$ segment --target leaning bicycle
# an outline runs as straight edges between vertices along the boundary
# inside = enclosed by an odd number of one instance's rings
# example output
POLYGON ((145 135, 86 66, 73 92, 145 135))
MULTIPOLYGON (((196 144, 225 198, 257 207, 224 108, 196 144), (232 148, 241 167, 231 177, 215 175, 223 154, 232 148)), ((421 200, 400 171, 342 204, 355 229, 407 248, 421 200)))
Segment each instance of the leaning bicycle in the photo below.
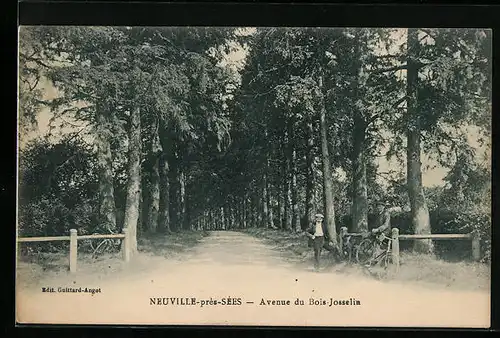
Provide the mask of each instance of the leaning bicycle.
POLYGON ((384 234, 383 232, 374 232, 366 235, 364 239, 355 247, 355 258, 357 263, 370 271, 374 268, 380 268, 385 276, 388 268, 392 263, 392 239, 384 234))
POLYGON ((355 260, 357 247, 359 246, 363 238, 363 234, 346 234, 342 239, 342 250, 343 256, 347 264, 351 264, 355 260))
MULTIPOLYGON (((106 253, 115 253, 120 251, 121 243, 120 239, 108 238, 103 238, 99 239, 97 238, 95 239, 86 239, 84 246, 86 247, 86 251, 90 253, 93 260, 95 260, 99 257, 106 253)), ((91 235, 102 235, 99 233, 94 233, 91 235)), ((108 230, 109 234, 114 234, 114 233, 108 230)))
POLYGON ((92 254, 92 259, 96 259, 100 256, 106 253, 115 253, 119 251, 120 249, 120 240, 108 238, 104 239, 102 239, 97 245, 93 251, 92 254))

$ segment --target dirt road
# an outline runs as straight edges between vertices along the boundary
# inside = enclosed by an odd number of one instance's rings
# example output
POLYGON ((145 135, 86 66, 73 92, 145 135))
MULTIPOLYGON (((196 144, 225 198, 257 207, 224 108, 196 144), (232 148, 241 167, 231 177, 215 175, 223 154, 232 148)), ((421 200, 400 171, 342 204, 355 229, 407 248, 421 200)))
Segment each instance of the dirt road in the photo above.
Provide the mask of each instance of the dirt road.
POLYGON ((145 324, 270 325, 326 326, 428 326, 489 327, 489 294, 484 292, 451 291, 444 289, 432 289, 421 286, 376 281, 369 278, 336 274, 329 271, 314 272, 308 267, 298 266, 292 262, 288 262, 276 251, 260 240, 238 232, 225 231, 212 233, 180 260, 158 260, 138 273, 121 274, 100 280, 95 276, 77 276, 65 279, 44 281, 47 287, 55 288, 53 293, 42 292, 40 288, 18 290, 18 321, 42 323, 145 324), (58 288, 98 288, 102 292, 93 294, 85 293, 56 292, 58 288), (284 303, 290 305, 276 305, 277 301, 284 303))

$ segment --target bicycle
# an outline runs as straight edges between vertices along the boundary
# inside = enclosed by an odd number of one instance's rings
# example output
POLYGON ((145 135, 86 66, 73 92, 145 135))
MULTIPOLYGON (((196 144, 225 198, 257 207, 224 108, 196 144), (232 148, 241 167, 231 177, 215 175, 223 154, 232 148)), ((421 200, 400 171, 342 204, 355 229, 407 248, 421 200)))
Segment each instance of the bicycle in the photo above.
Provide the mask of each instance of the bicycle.
MULTIPOLYGON (((86 250, 91 253, 91 259, 95 260, 101 255, 105 253, 114 253, 120 251, 121 242, 119 239, 107 238, 97 240, 98 244, 94 245, 96 239, 86 239, 84 243, 86 250)), ((94 233, 91 235, 100 235, 100 233, 94 233)), ((114 234, 111 231, 110 234, 114 234)))
POLYGON ((108 253, 115 253, 119 251, 120 249, 120 240, 108 238, 104 238, 100 242, 95 248, 92 253, 92 259, 96 260, 99 256, 107 252, 108 253))
POLYGON ((358 264, 370 270, 371 268, 378 267, 382 268, 385 274, 387 274, 387 270, 392 261, 392 238, 388 237, 382 232, 378 233, 369 233, 358 245, 355 250, 355 257, 358 264))
POLYGON ((343 255, 346 259, 346 261, 349 265, 353 260, 355 257, 357 245, 358 247, 360 243, 360 238, 362 241, 362 234, 349 234, 345 236, 344 236, 342 241, 343 245, 342 250, 343 255))

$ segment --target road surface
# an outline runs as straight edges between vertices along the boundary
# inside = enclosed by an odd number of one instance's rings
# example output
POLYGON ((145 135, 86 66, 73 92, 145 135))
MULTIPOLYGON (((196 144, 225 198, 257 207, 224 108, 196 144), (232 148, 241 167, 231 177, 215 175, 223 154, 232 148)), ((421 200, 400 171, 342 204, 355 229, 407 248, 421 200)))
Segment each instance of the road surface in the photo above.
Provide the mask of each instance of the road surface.
POLYGON ((281 254, 262 241, 243 233, 227 231, 214 231, 180 260, 158 259, 140 271, 98 279, 94 276, 76 276, 44 281, 47 288, 54 288, 54 293, 42 292, 40 288, 17 290, 17 317, 19 322, 66 324, 168 324, 231 325, 364 326, 489 327, 489 293, 435 289, 422 286, 378 281, 368 278, 340 274, 329 271, 314 272, 309 268, 285 260, 281 254), (57 292, 58 288, 100 288, 100 293, 57 292))

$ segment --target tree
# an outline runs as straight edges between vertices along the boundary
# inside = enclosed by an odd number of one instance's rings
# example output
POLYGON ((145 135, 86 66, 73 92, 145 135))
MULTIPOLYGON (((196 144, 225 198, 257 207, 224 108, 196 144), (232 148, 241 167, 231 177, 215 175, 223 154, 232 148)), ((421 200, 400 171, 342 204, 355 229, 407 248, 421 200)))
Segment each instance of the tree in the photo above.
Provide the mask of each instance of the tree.
POLYGON ((44 62, 43 49, 39 42, 37 32, 27 27, 22 27, 19 31, 19 70, 18 74, 19 80, 18 91, 19 113, 18 122, 21 131, 25 132, 30 130, 36 126, 36 118, 40 109, 43 105, 42 96, 42 91, 39 86, 44 79, 43 71, 46 66, 44 62))
MULTIPOLYGON (((312 30, 286 29, 263 29, 256 32, 243 76, 242 87, 243 95, 251 97, 252 102, 245 105, 252 115, 249 114, 249 120, 254 118, 260 121, 269 134, 274 138, 287 140, 288 147, 281 148, 283 156, 273 156, 273 158, 284 159, 284 162, 276 161, 281 170, 275 170, 274 173, 283 173, 285 178, 283 184, 286 188, 282 190, 284 194, 286 220, 285 227, 300 230, 310 221, 313 208, 315 172, 314 167, 316 151, 314 146, 316 137, 318 144, 323 144, 324 170, 329 171, 331 159, 329 154, 326 118, 326 110, 324 99, 327 89, 323 88, 324 76, 323 68, 329 67, 329 60, 321 46, 329 46, 336 38, 336 33, 329 35, 323 31, 316 35, 312 30), (260 109, 256 111, 274 111, 274 114, 256 115, 251 106, 272 102, 267 109, 260 109), (305 210, 304 225, 300 226, 298 214, 301 207, 305 210), (315 123, 321 126, 322 137, 312 131, 315 123), (304 122, 307 128, 298 127, 304 122), (287 128, 279 128, 284 122, 287 128), (307 182, 303 190, 303 181, 307 182), (263 92, 261 88, 269 88, 263 92)), ((336 244, 335 218, 333 200, 333 185, 331 172, 324 175, 326 186, 324 193, 326 199, 325 210, 331 243, 336 244)), ((270 153, 275 154, 276 148, 272 146, 259 148, 267 159, 270 153)), ((261 128, 261 123, 253 123, 257 128, 261 128)))
POLYGON ((71 228, 76 228, 82 234, 94 232, 98 225, 95 215, 96 199, 98 188, 98 179, 96 155, 90 146, 74 135, 69 135, 56 143, 50 142, 41 138, 30 141, 19 155, 19 226, 18 231, 20 236, 50 236, 68 234, 71 228))
POLYGON ((94 136, 98 150, 98 159, 100 176, 99 203, 100 224, 103 231, 110 232, 117 231, 113 177, 113 159, 111 146, 112 140, 111 136, 123 136, 122 121, 119 114, 124 104, 119 98, 123 89, 125 63, 122 50, 120 56, 120 47, 124 39, 123 32, 115 28, 53 27, 29 27, 38 37, 38 42, 43 46, 45 72, 52 85, 60 91, 61 95, 47 103, 53 112, 53 120, 63 117, 70 117, 74 120, 84 122, 88 128, 82 131, 89 132, 94 136))
MULTIPOLYGON (((407 181, 413 226, 416 234, 421 234, 430 233, 431 229, 429 211, 425 199, 422 183, 421 154, 421 115, 418 104, 418 72, 419 68, 417 58, 419 54, 419 47, 418 30, 414 29, 408 29, 408 50, 407 73, 407 112, 408 116, 407 137, 407 181)), ((415 241, 415 249, 420 252, 426 252, 431 253, 433 250, 432 240, 415 241)))
MULTIPOLYGON (((406 107, 401 112, 402 119, 398 122, 393 120, 389 124, 397 133, 406 135, 407 186, 411 209, 414 233, 427 233, 431 232, 429 214, 422 185, 421 151, 425 150, 428 154, 437 154, 442 165, 447 165, 443 150, 455 147, 455 138, 450 135, 462 128, 463 124, 485 124, 484 114, 488 112, 489 92, 489 57, 491 40, 488 36, 490 32, 482 30, 431 29, 407 29, 406 44, 402 45, 403 53, 392 57, 391 64, 373 70, 374 74, 386 73, 393 75, 405 70, 404 82, 405 94, 406 107)), ((422 252, 432 252, 432 242, 428 240, 415 241, 415 250, 422 252)), ((395 140, 391 145, 391 153, 397 153, 402 140, 397 135, 395 140)))
MULTIPOLYGON (((95 210, 99 210, 99 231, 116 232, 127 226, 132 236, 134 249, 143 230, 153 233, 205 228, 226 229, 251 226, 284 228, 289 231, 304 231, 315 212, 325 213, 329 250, 338 251, 336 229, 339 223, 350 222, 353 231, 367 231, 369 217, 384 200, 402 206, 411 205, 413 232, 430 233, 430 217, 422 182, 421 152, 434 156, 451 170, 448 179, 450 187, 433 191, 434 206, 456 195, 458 204, 461 192, 475 196, 467 176, 481 173, 468 152, 467 127, 474 125, 483 139, 489 136, 490 33, 483 30, 452 30, 402 29, 335 29, 259 28, 242 40, 234 29, 211 28, 77 27, 34 27, 25 31, 25 50, 20 61, 24 110, 20 117, 25 122, 43 105, 50 107, 53 119, 75 120, 83 127, 76 134, 95 146, 99 186, 95 210), (407 164, 406 175, 402 172, 384 187, 377 179, 382 175, 375 160, 387 146, 389 157, 395 155, 407 164), (231 47, 241 42, 248 52, 243 69, 235 70, 226 64, 231 47), (59 98, 43 101, 34 85, 43 74, 60 92, 59 98), (467 163, 475 170, 469 173, 459 162, 467 163)), ((415 248, 424 252, 432 252, 431 241, 418 241, 415 248)), ((480 214, 472 211, 463 218, 480 214)), ((478 199, 470 197, 476 207, 478 199)))

